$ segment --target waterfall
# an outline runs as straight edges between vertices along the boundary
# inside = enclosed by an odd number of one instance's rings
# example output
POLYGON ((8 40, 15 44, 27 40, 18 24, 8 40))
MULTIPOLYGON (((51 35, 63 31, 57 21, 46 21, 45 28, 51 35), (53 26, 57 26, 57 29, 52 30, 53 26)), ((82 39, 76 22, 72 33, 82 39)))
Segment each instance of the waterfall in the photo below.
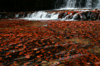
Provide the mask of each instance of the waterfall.
POLYGON ((75 8, 76 0, 68 0, 67 5, 66 7, 69 8, 75 8))
POLYGON ((37 11, 39 12, 35 12, 30 15, 29 13, 26 18, 23 19, 34 20, 54 20, 58 19, 58 17, 59 13, 50 13, 43 11, 37 11))
POLYGON ((97 8, 100 8, 100 0, 98 0, 97 8))
POLYGON ((70 8, 100 8, 100 0, 65 0, 65 6, 64 7, 60 7, 63 8, 67 9, 70 8))
MULTIPOLYGON (((32 20, 76 20, 74 19, 78 20, 81 19, 79 20, 83 19, 86 20, 86 15, 82 15, 79 13, 71 14, 73 13, 67 14, 68 15, 64 14, 64 15, 67 15, 61 18, 59 18, 59 15, 61 15, 61 13, 56 13, 54 12, 52 13, 44 11, 38 11, 36 12, 35 12, 31 14, 32 13, 27 14, 27 18, 26 16, 25 19, 32 20)), ((61 5, 64 5, 63 7, 61 6, 63 8, 61 9, 71 10, 72 7, 72 10, 77 11, 75 10, 83 11, 87 11, 91 9, 98 8, 100 8, 100 0, 63 0, 64 2, 65 3, 61 5), (84 8, 86 9, 83 9, 84 8)), ((59 7, 61 4, 61 0, 56 0, 55 7, 59 7)), ((17 13, 16 17, 20 16, 18 14, 17 13)), ((60 10, 61 8, 57 9, 60 10)))
POLYGON ((92 6, 92 0, 87 0, 86 7, 87 8, 91 8, 92 6))

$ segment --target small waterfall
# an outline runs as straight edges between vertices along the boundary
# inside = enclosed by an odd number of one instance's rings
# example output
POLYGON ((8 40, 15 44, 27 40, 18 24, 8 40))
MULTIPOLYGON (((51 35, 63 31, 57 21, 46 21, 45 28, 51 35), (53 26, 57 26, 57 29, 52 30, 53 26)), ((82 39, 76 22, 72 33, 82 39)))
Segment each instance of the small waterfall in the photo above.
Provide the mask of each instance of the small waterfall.
POLYGON ((33 18, 45 18, 45 17, 47 13, 47 12, 40 11, 38 12, 33 13, 30 17, 33 18))
POLYGON ((43 11, 37 11, 39 12, 35 12, 30 15, 29 13, 26 18, 23 19, 34 20, 54 20, 58 19, 59 13, 50 13, 43 11))

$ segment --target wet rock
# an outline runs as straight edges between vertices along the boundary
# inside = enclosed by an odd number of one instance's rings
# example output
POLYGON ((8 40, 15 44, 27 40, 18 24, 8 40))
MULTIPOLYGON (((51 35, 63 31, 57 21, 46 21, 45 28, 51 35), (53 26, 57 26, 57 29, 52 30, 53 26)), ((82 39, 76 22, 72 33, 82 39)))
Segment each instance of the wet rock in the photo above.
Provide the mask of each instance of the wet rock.
POLYGON ((81 20, 81 18, 79 14, 73 19, 77 20, 81 20))
POLYGON ((2 18, 2 15, 0 15, 0 18, 2 18))
POLYGON ((92 12, 90 16, 92 17, 89 19, 93 20, 97 20, 98 18, 98 12, 92 12))
POLYGON ((82 12, 77 14, 77 16, 73 19, 78 20, 83 20, 84 21, 89 20, 90 22, 90 20, 94 21, 95 20, 99 20, 100 18, 100 12, 98 11, 93 11, 95 12, 89 11, 85 11, 87 12, 82 12))
POLYGON ((58 17, 59 18, 63 18, 67 15, 67 11, 66 13, 62 12, 64 13, 60 13, 58 17))

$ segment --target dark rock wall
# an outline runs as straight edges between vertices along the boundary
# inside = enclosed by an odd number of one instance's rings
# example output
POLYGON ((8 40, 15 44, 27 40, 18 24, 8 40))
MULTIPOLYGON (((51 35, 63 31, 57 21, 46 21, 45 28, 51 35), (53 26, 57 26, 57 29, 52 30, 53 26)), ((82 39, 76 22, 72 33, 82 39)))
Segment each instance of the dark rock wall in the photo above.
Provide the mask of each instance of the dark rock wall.
POLYGON ((29 11, 42 10, 54 9, 55 7, 55 2, 58 0, 2 0, 0 3, 0 12, 14 12, 25 11, 29 11))

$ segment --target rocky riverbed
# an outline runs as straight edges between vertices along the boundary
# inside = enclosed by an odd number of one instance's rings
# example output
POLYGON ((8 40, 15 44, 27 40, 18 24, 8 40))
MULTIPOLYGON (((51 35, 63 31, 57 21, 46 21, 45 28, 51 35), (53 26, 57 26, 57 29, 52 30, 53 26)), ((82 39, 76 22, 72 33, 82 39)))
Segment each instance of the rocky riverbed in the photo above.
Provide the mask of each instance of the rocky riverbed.
POLYGON ((100 21, 62 21, 56 20, 58 21, 53 20, 43 21, 37 21, 19 20, 13 20, 1 19, 0 22, 0 66, 93 66, 100 66, 100 21))

